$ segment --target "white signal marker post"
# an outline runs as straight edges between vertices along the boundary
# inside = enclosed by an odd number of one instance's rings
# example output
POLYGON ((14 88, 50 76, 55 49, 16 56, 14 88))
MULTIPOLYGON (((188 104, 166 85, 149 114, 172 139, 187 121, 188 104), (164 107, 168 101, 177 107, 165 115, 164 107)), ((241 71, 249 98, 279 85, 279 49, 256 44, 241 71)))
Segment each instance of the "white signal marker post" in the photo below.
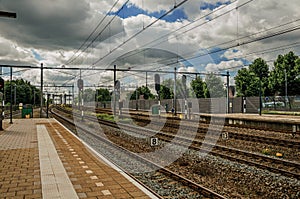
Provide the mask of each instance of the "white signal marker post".
POLYGON ((150 138, 150 146, 158 146, 158 138, 150 138))
POLYGON ((223 132, 222 135, 222 139, 224 140, 228 140, 229 138, 228 132, 223 132))

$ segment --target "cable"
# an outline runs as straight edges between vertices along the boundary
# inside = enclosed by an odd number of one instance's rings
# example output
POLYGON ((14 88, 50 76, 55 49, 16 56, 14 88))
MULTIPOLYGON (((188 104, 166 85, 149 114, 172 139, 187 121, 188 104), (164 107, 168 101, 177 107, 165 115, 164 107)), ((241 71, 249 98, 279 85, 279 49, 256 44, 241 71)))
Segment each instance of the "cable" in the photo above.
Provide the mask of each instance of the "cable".
MULTIPOLYGON (((184 1, 179 4, 176 6, 175 4, 174 8, 165 13, 165 14, 161 16, 153 22, 143 29, 135 34, 131 37, 115 48, 108 53, 108 54, 101 58, 96 61, 92 66, 94 65, 103 59, 114 51, 116 50, 135 37, 158 21, 170 13, 175 9, 180 6, 187 1, 184 1)), ((197 21, 206 17, 220 10, 229 5, 228 3, 226 6, 219 8, 206 15, 201 17, 202 18, 197 19, 197 21)), ((181 29, 190 25, 195 22, 196 21, 194 21, 172 32, 165 35, 163 36, 165 37, 172 33, 173 33, 181 29)), ((254 0, 251 0, 245 3, 240 5, 240 7, 245 5, 254 0)), ((235 0, 234 2, 236 2, 235 0)), ((151 43, 150 41, 149 43, 151 43)), ((146 45, 148 45, 147 43, 146 45)))
MULTIPOLYGON (((251 39, 250 37, 250 40, 245 41, 240 44, 236 45, 231 45, 225 48, 223 48, 220 50, 214 52, 214 51, 209 52, 209 54, 215 53, 220 51, 223 50, 224 50, 238 46, 244 45, 254 42, 258 41, 272 37, 288 33, 299 29, 300 28, 296 26, 291 28, 290 28, 286 30, 277 31, 277 32, 263 36, 259 37, 255 39, 251 39)), ((233 40, 229 41, 222 44, 229 44, 234 41, 233 40)), ((243 38, 243 37, 241 38, 245 39, 248 37, 248 38, 252 35, 249 35, 243 38)), ((121 46, 123 45, 125 44, 121 44, 121 46)), ((130 37, 129 39, 131 40, 130 37)), ((191 57, 194 58, 196 57, 191 57)), ((194 26, 193 28, 195 28, 194 26)), ((273 29, 275 29, 274 27, 273 29)), ((263 32, 262 30, 261 32, 263 32)), ((256 34, 258 34, 257 32, 256 34)))
POLYGON ((110 10, 105 16, 98 24, 96 27, 84 42, 74 54, 65 64, 66 65, 67 65, 73 62, 95 42, 98 38, 104 31, 112 22, 116 17, 118 13, 122 10, 129 1, 130 0, 127 0, 112 18, 106 25, 97 35, 80 53, 76 56, 75 55, 87 42, 96 31, 103 22, 105 19, 113 9, 118 2, 120 0, 117 0, 111 8, 110 10))
MULTIPOLYGON (((250 40, 235 44, 233 44, 229 46, 210 51, 210 52, 200 54, 196 56, 193 56, 185 58, 185 60, 192 60, 204 56, 213 54, 226 50, 248 44, 255 42, 284 34, 295 31, 300 29, 300 25, 286 29, 270 34, 256 38, 252 39, 250 37, 266 32, 279 27, 285 26, 285 25, 293 23, 300 20, 300 19, 296 19, 296 20, 282 24, 279 25, 263 31, 260 31, 256 33, 239 38, 240 39, 250 38, 250 40)), ((235 42, 235 40, 231 40, 231 41, 224 42, 215 46, 214 46, 208 47, 208 49, 212 49, 216 48, 216 46, 220 46, 221 45, 230 43, 235 42)), ((172 62, 166 65, 171 65, 184 61, 183 59, 179 59, 178 61, 172 62)), ((159 60, 160 62, 164 60, 159 60)))
MULTIPOLYGON (((145 51, 156 46, 157 45, 161 44, 161 43, 169 40, 170 39, 175 38, 194 29, 211 22, 212 21, 229 13, 234 10, 238 8, 246 5, 255 0, 250 0, 234 8, 219 15, 211 19, 210 20, 193 27, 183 32, 172 37, 170 37, 168 36, 176 32, 177 32, 182 29, 187 27, 196 22, 202 19, 204 19, 220 10, 225 8, 232 4, 227 4, 226 6, 220 7, 217 9, 199 18, 194 21, 179 28, 171 32, 164 35, 157 39, 151 41, 139 47, 145 47, 153 43, 154 43, 154 44, 147 49, 142 50, 145 51), (155 43, 156 41, 157 43, 156 45, 155 43)), ((132 56, 140 52, 137 52, 133 54, 130 54, 124 57, 125 58, 132 56)), ((233 3, 237 1, 238 0, 231 2, 233 3)))
POLYGON ((158 18, 145 27, 141 30, 136 33, 130 37, 122 43, 116 47, 114 49, 110 50, 110 52, 105 55, 92 64, 93 65, 97 64, 99 62, 104 59, 104 58, 108 56, 119 48, 126 44, 126 43, 130 41, 137 36, 147 29, 153 25, 158 21, 167 15, 172 12, 177 8, 181 6, 189 0, 183 0, 183 1, 178 4, 179 5, 174 5, 174 7, 168 11, 166 12, 158 18))

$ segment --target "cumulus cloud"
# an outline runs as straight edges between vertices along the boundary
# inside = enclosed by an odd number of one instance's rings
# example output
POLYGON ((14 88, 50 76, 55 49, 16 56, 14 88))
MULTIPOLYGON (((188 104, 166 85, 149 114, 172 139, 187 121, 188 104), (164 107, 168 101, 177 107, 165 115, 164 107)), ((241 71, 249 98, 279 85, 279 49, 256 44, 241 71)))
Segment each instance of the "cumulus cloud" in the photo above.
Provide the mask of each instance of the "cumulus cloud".
POLYGON ((205 67, 206 71, 211 72, 221 71, 224 70, 238 67, 242 67, 243 66, 243 62, 239 60, 240 61, 231 60, 229 61, 222 61, 218 64, 211 63, 207 64, 206 69, 205 67))
MULTIPOLYGON (((281 51, 276 51, 264 53, 258 53, 259 50, 264 50, 292 43, 299 42, 299 30, 284 35, 273 37, 244 45, 235 45, 266 35, 295 26, 299 26, 299 21, 284 26, 280 25, 300 18, 298 0, 282 1, 267 0, 261 1, 254 1, 238 9, 234 7, 243 4, 247 0, 240 0, 228 5, 232 1, 220 0, 199 0, 189 1, 180 8, 188 18, 184 20, 172 21, 162 20, 157 22, 154 26, 144 30, 145 26, 157 19, 148 13, 161 13, 172 8, 182 1, 174 0, 159 1, 155 0, 150 1, 130 0, 128 6, 134 6, 145 11, 145 13, 125 18, 116 18, 86 52, 80 54, 68 67, 76 66, 83 67, 111 68, 114 63, 123 68, 136 67, 143 69, 163 68, 169 71, 183 63, 189 66, 196 62, 208 71, 224 70, 244 64, 241 60, 253 61, 256 57, 261 57, 267 60, 274 60, 278 54, 291 50, 300 53, 299 47, 291 48, 281 51), (204 57, 194 58, 204 49, 208 52, 219 49, 235 46, 218 55, 209 54, 210 58, 209 62, 204 57), (125 59, 120 59, 133 52, 137 53, 125 59), (203 17, 212 11, 216 11, 209 16, 203 17), (225 12, 233 9, 229 13, 220 17, 225 12), (137 37, 130 38, 140 32, 137 37), (153 48, 148 52, 143 50, 153 48), (173 31, 183 27, 180 31, 173 31), (129 42, 123 43, 129 38, 129 42), (262 33, 253 35, 258 32, 262 33)), ((26 0, 1 0, 0 10, 4 10, 17 12, 18 19, 0 19, 0 60, 2 64, 16 64, 39 65, 42 60, 47 66, 60 67, 68 61, 104 16, 116 1, 106 0, 101 1, 95 0, 46 0, 42 1, 26 0)), ((108 72, 98 72, 90 76, 86 82, 92 83, 98 83, 102 80, 111 80, 112 74, 108 72)), ((52 81, 69 81, 70 77, 66 74, 49 71, 45 79, 52 81)), ((24 72, 24 77, 37 82, 38 70, 30 75, 24 72)), ((94 34, 98 34, 101 30, 114 16, 110 15, 94 34)), ((127 0, 120 0, 112 11, 117 12, 127 0)), ((189 71, 200 70, 195 63, 190 67, 183 69, 189 71)), ((78 75, 78 71, 73 71, 72 74, 78 75)))
POLYGON ((230 49, 226 51, 225 52, 223 56, 225 58, 230 59, 239 58, 243 58, 243 53, 241 51, 233 49, 230 49))

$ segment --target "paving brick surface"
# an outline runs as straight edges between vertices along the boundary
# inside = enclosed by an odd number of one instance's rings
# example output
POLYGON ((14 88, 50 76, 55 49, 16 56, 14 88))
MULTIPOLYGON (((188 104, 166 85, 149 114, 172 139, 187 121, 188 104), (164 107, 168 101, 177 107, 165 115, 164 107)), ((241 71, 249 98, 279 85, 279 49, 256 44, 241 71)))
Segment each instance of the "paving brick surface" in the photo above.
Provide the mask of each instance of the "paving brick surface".
MULTIPOLYGON (((129 181, 117 171, 113 169, 94 156, 86 147, 69 132, 53 119, 16 119, 12 125, 6 125, 5 131, 0 132, 0 199, 13 198, 43 198, 43 190, 42 188, 45 184, 41 177, 41 170, 40 165, 44 165, 45 161, 39 153, 39 149, 40 139, 37 135, 37 128, 47 131, 54 145, 59 160, 56 159, 52 166, 56 170, 56 164, 61 164, 65 171, 67 180, 73 188, 78 198, 149 198, 147 195, 129 181), (43 164, 39 162, 43 160, 43 164)), ((58 178, 56 187, 65 187, 62 185, 58 185, 66 180, 58 178)), ((64 195, 59 196, 55 195, 56 198, 64 198, 64 195)), ((48 188, 53 185, 47 184, 48 188)), ((52 178, 56 174, 51 174, 52 178)), ((47 171, 50 168, 46 167, 47 171)))
POLYGON ((40 174, 39 161, 39 157, 37 141, 36 129, 34 125, 35 121, 27 120, 25 125, 24 121, 19 120, 15 120, 13 125, 11 125, 4 131, 0 134, 0 198, 41 198, 42 196, 40 174))
POLYGON ((79 198, 149 198, 147 195, 130 182, 122 175, 98 159, 79 141, 65 129, 61 127, 58 123, 52 123, 47 125, 47 128, 53 139, 59 155, 66 169, 75 189, 78 194, 79 198))

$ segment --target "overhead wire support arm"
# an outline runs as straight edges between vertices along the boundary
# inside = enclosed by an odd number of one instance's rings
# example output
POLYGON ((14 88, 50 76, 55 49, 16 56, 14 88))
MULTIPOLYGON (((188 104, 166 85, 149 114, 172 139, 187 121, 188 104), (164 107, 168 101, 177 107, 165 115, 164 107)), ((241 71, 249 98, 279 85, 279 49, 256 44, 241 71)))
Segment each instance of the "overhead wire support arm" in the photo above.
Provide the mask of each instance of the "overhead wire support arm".
MULTIPOLYGON (((158 73, 156 72, 163 73, 172 74, 175 72, 171 71, 163 71, 151 70, 133 69, 122 69, 118 68, 114 69, 93 68, 85 67, 74 67, 66 68, 48 67, 44 67, 43 65, 43 70, 76 70, 80 71, 81 70, 100 71, 112 71, 117 70, 115 71, 125 72, 129 71, 134 72, 141 72, 158 73)), ((5 67, 20 68, 37 69, 41 69, 41 67, 35 66, 30 66, 6 65, 0 64, 0 66, 5 67)), ((177 71, 177 74, 181 74, 198 75, 206 75, 209 73, 199 72, 181 72, 177 71)), ((227 74, 217 74, 215 75, 222 76, 227 76, 227 74)))

